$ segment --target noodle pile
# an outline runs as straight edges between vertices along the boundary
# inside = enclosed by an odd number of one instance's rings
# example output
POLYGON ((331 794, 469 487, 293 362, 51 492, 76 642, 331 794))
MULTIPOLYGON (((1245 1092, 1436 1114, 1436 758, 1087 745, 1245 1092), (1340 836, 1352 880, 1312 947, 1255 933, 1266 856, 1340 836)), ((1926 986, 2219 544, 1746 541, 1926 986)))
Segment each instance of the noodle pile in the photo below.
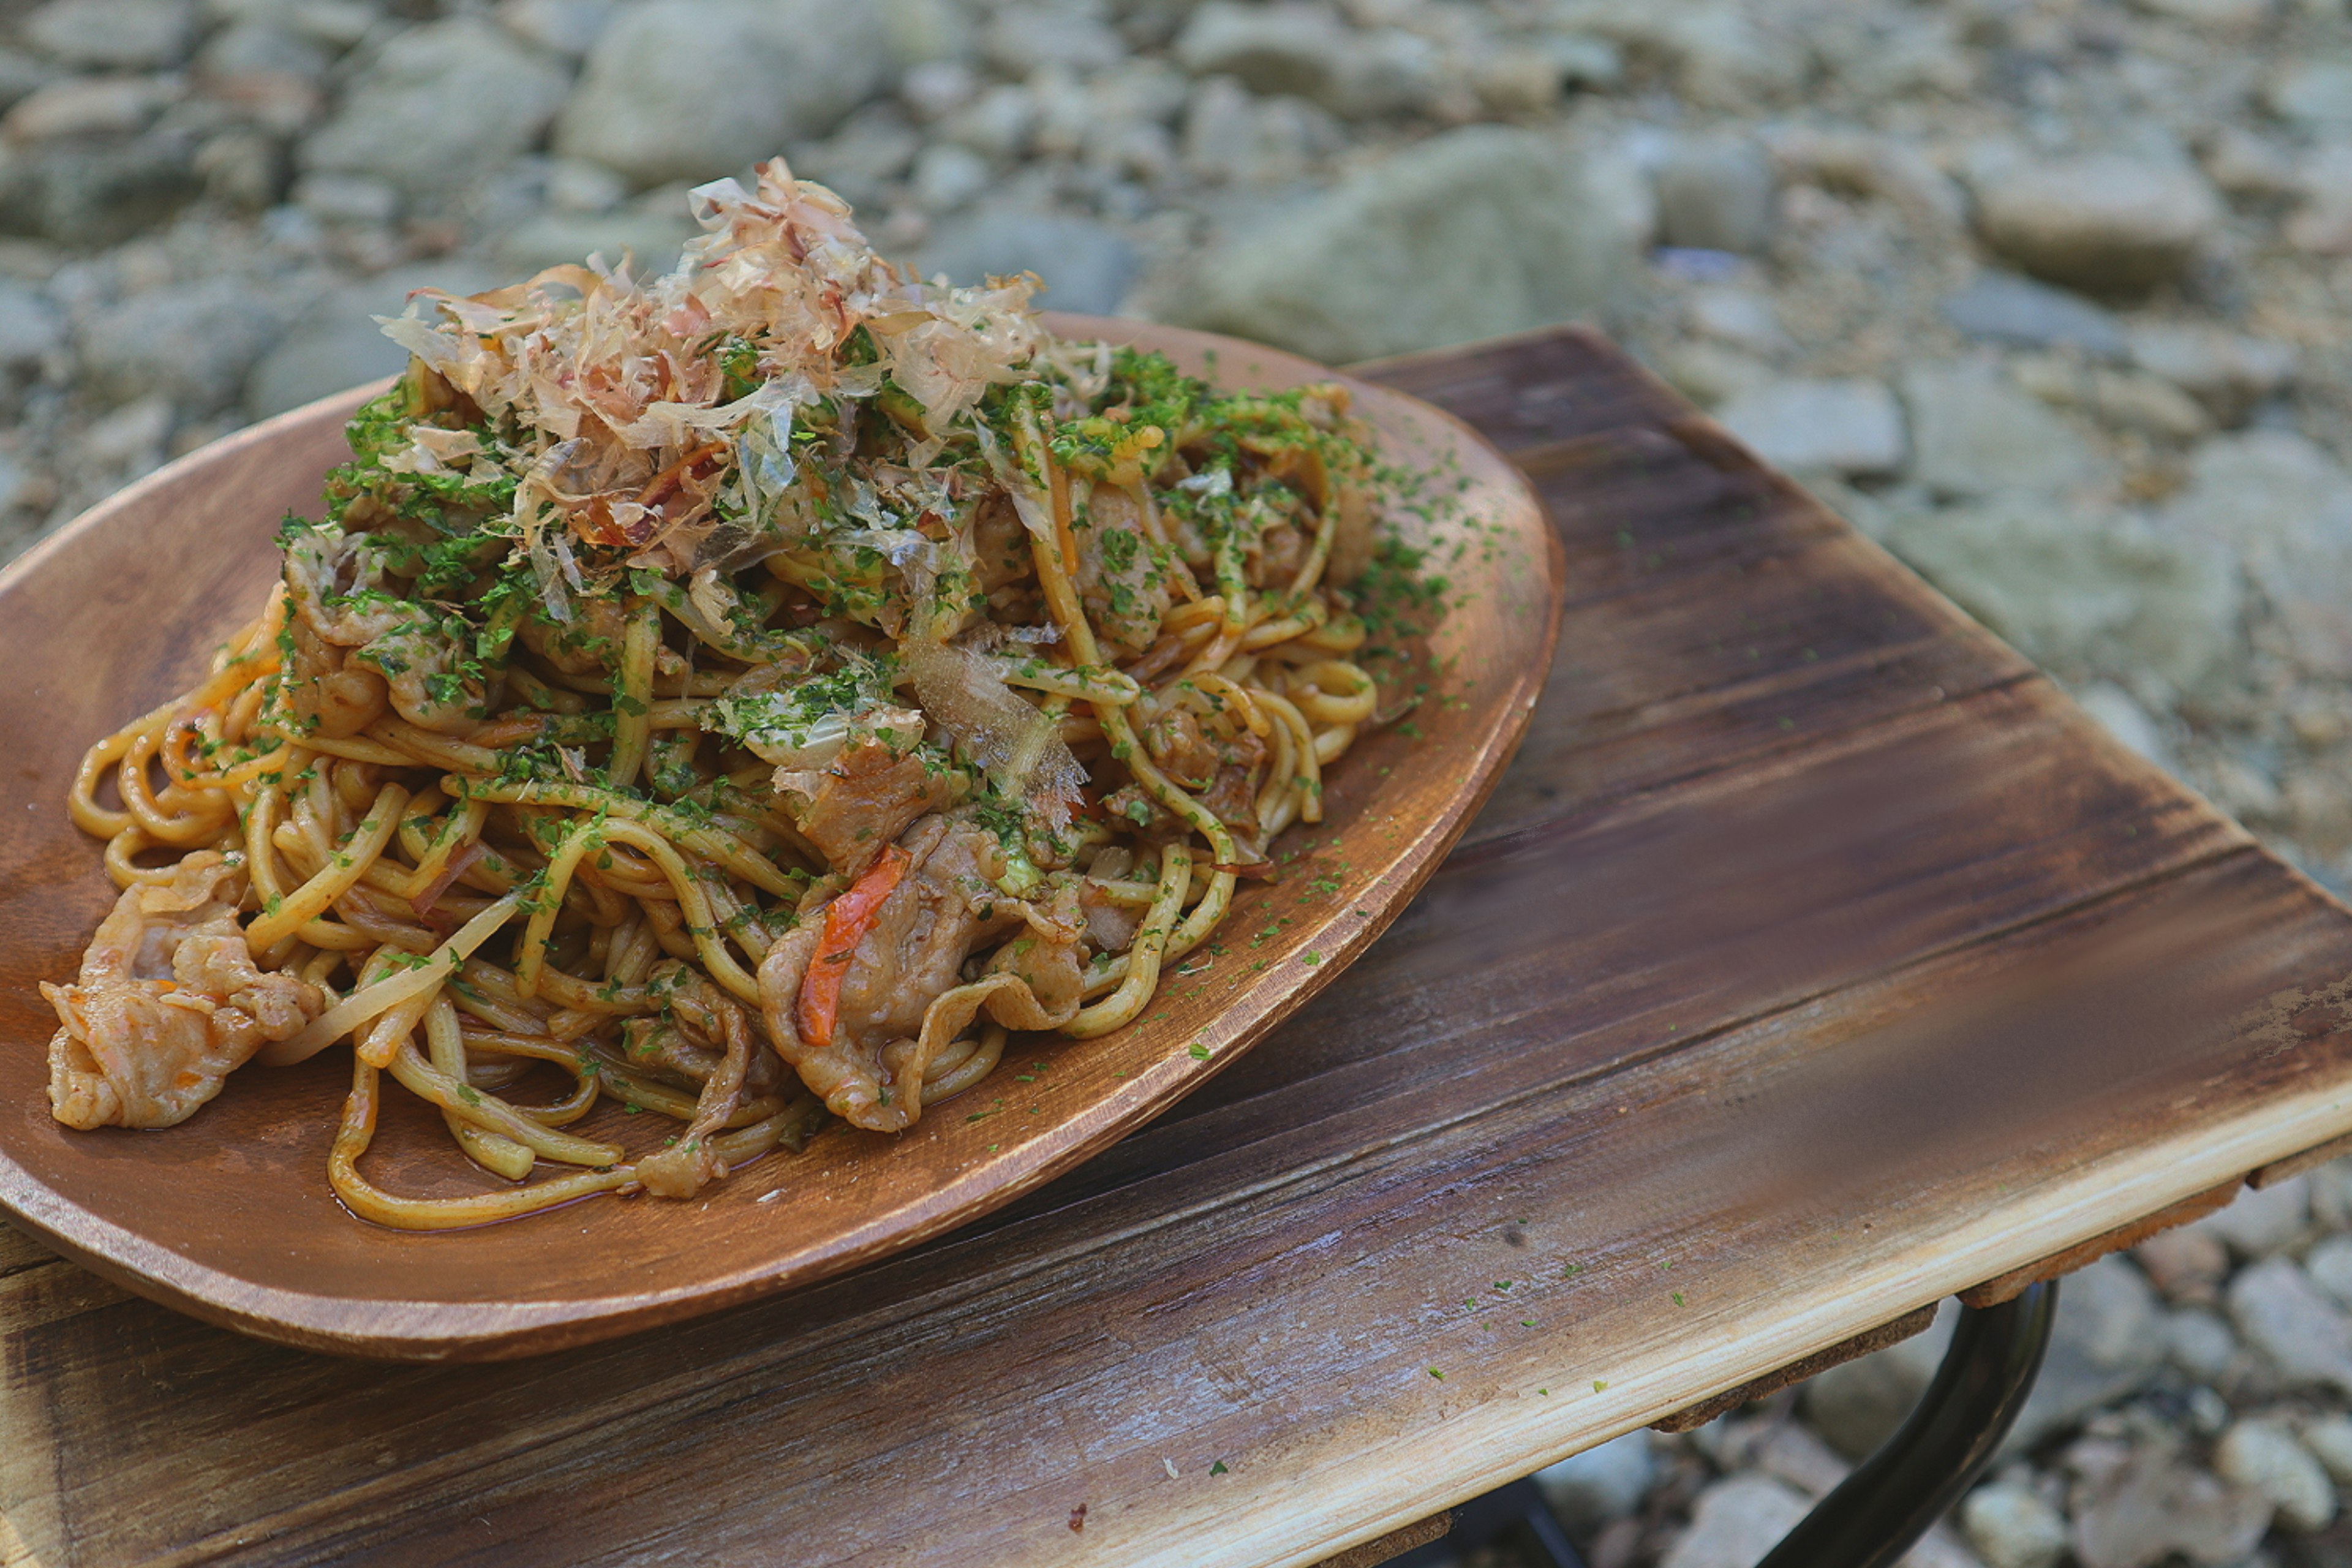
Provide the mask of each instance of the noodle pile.
POLYGON ((1026 278, 964 290, 909 281, 873 254, 838 198, 771 162, 751 193, 726 180, 695 193, 703 234, 664 278, 572 266, 473 299, 426 291, 384 330, 414 354, 407 374, 351 421, 352 461, 330 476, 322 518, 285 523, 283 584, 199 685, 91 748, 69 799, 122 893, 70 985, 53 985, 52 1105, 70 1125, 173 1126, 200 1108, 243 1061, 286 1066, 350 1040, 353 1071, 329 1166, 334 1191, 361 1217, 407 1229, 469 1226, 625 1188, 679 1198, 833 1118, 890 1132, 989 1074, 1015 1030, 1097 1037, 1139 1016, 1168 966, 1204 942, 1285 826, 1320 820, 1322 772, 1382 714, 1354 584, 1409 569, 1374 526, 1382 476, 1339 386, 1221 395, 1155 354, 1051 339, 1030 309, 1026 278), (403 1198, 362 1173, 387 1075, 438 1110, 465 1156, 508 1184, 465 1197, 403 1198), (639 1152, 570 1131, 607 1098, 663 1119, 665 1142, 639 1152))

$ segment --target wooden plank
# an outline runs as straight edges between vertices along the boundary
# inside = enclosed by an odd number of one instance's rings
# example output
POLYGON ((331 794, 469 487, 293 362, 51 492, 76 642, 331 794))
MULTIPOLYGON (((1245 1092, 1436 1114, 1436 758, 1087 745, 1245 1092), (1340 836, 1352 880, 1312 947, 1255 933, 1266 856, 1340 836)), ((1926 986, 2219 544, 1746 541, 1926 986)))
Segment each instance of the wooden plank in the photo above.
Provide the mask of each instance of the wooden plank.
POLYGON ((550 1362, 446 1370, 340 1363, 236 1340, 133 1300, 0 1295, 0 1511, 41 1562, 773 1562, 871 1563, 1121 1562, 1310 1565, 1580 1447, 1815 1353, 1951 1291, 2050 1255, 2352 1126, 2352 919, 2201 804, 2108 742, 1995 643, 1588 340, 1557 338, 1399 368, 1486 418, 1547 477, 1570 555, 1591 567, 1570 699, 1548 710, 1580 739, 1521 756, 1541 788, 1507 792, 1426 896, 1339 986, 1172 1116, 992 1219, 857 1275, 743 1311, 550 1362))

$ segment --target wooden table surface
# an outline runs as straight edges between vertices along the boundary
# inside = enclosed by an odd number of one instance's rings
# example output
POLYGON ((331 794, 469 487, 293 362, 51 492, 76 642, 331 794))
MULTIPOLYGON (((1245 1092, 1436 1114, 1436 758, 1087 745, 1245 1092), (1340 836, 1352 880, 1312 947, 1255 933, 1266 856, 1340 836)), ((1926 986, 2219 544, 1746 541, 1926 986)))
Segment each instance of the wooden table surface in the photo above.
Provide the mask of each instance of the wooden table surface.
POLYGON ((1570 606, 1546 704, 1516 766, 1444 869, 1373 952, 1272 1038, 1167 1117, 1034 1197, 913 1253, 776 1301, 545 1360, 450 1368, 342 1362, 261 1344, 178 1317, 0 1234, 0 1562, 30 1563, 933 1563, 1303 1565, 2352 1129, 2352 917, 2203 802, 2112 742, 2024 661, 1588 333, 1570 330, 1384 365, 1377 374, 1467 417, 1527 467, 1553 510, 1570 558, 1570 606))

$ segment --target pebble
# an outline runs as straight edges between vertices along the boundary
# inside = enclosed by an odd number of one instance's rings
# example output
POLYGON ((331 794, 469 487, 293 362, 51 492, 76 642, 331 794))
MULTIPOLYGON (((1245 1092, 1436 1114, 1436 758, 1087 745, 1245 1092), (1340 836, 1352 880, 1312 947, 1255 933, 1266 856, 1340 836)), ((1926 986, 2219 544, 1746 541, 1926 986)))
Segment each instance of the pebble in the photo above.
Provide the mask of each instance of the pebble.
POLYGON ((2109 1473, 2086 1479, 2069 1503, 2073 1515, 2072 1547, 2084 1568, 2150 1568, 2176 1551, 2202 1564, 2237 1563, 2261 1540, 2273 1515, 2273 1504, 2258 1491, 2231 1485, 2185 1460, 2176 1441, 2156 1440, 2127 1448, 2121 1464, 2109 1473))
POLYGON ((944 271, 954 283, 975 284, 991 276, 1032 272, 1052 280, 1039 302, 1049 309, 1099 315, 1116 315, 1139 271, 1133 247, 1108 226, 1081 218, 984 209, 968 219, 941 226, 919 253, 917 265, 926 278, 944 271))
POLYGON ((1638 1508, 1659 1472, 1649 1429, 1637 1429, 1538 1471, 1534 1478, 1558 1518, 1581 1539, 1608 1522, 1632 1515, 1638 1508))
POLYGON ((1761 253, 1770 238, 1775 213, 1776 183, 1771 159, 1759 143, 1745 139, 1713 138, 1679 143, 1656 173, 1660 235, 1667 245, 1747 254, 1761 253))
POLYGON ((415 28, 394 37, 354 79, 334 118, 304 142, 300 161, 306 170, 372 176, 390 181, 413 200, 434 205, 533 145, 563 102, 570 74, 555 60, 486 20, 464 16, 415 28))
POLYGON ((2332 1479, 2339 1484, 2352 1484, 2352 1415, 2334 1413, 2316 1417, 2305 1424, 2301 1436, 2303 1445, 2319 1462, 2332 1479))
POLYGON ((373 317, 400 315, 412 289, 433 285, 463 294, 480 291, 506 279, 474 265, 445 261, 401 267, 327 292, 278 337, 253 370, 246 386, 246 410, 255 418, 266 417, 403 369, 406 353, 384 336, 373 317))
POLYGON ((2221 225, 2222 206, 2208 183, 2195 170, 2108 156, 2013 165, 1978 181, 1978 227, 1990 247, 2029 272, 2055 282, 2107 292, 2133 292, 2176 278, 2185 271, 2221 225))
POLYGON ((2321 1294, 2302 1268, 2291 1258, 2274 1256, 2243 1269, 2231 1281, 2226 1299, 2230 1313, 2241 1334, 2293 1384, 2329 1386, 2352 1395, 2352 1319, 2321 1294))
POLYGON ((2059 493, 2090 485, 2102 477, 2103 464, 2087 441, 1989 363, 1975 361, 1915 363, 1901 378, 1901 391, 1910 419, 1914 449, 1913 476, 1937 495, 1950 498, 1980 497, 2006 489, 2059 493))
MULTIPOLYGON (((2193 688, 2221 662, 2235 640, 2241 590, 2239 576, 2227 550, 2210 541, 2184 537, 2126 512, 2068 510, 2031 491, 2013 490, 1942 509, 1913 508, 1894 510, 1881 531, 1890 548, 2028 656, 2063 670, 2118 669, 2154 674, 2181 689, 2193 688)), ((2061 1324, 2074 1298, 2062 1292, 2061 1324)))
POLYGON ((1976 341, 2047 348, 2067 346, 2101 359, 2120 359, 2126 353, 2125 332, 2112 313, 2076 295, 2004 272, 1984 272, 1965 288, 1943 298, 1938 308, 1944 318, 1967 337, 1976 341))
POLYGON ((2259 404, 2290 384, 2296 372, 2298 357, 2293 346, 2204 326, 2165 322, 2136 324, 2128 333, 2128 352, 2135 364, 2168 381, 2199 401, 2220 425, 2233 427, 2242 424, 2259 404))
POLYGON ((2223 1479, 2267 1499, 2275 1507, 2277 1522, 2290 1529, 2308 1532, 2324 1529, 2336 1515, 2336 1500, 2331 1479, 2317 1458, 2300 1443, 2285 1424, 2273 1418, 2239 1421, 2223 1435, 2214 1452, 2214 1470, 2223 1479))
POLYGON ((71 66, 122 70, 151 70, 178 65, 186 59, 195 39, 195 5, 189 0, 50 0, 24 19, 19 31, 26 43, 71 66))
POLYGON ((2146 761, 2167 769, 2176 765, 2170 747, 2158 723, 2140 702, 2120 686, 2111 681, 2095 681, 2074 693, 2078 705, 2116 741, 2146 761))
POLYGON ((2303 1258, 2305 1269, 2314 1282, 2340 1304, 2352 1308, 2352 1237, 2339 1235, 2326 1237, 2313 1247, 2303 1258))
POLYGON ((714 178, 772 154, 789 141, 823 135, 884 84, 892 65, 891 46, 877 6, 832 4, 829 0, 648 0, 619 13, 597 37, 555 128, 555 151, 613 167, 637 186, 714 178))
POLYGON ((2236 1370, 2242 1348, 2227 1321, 2215 1312, 2200 1308, 2189 1308, 2170 1313, 2166 1325, 2167 1348, 2173 1363, 2190 1375, 2210 1384, 2227 1382, 2236 1370))
POLYGON ((1344 127, 1326 110, 1306 100, 1288 96, 1256 98, 1232 77, 1211 77, 1198 84, 1184 110, 1180 144, 1182 165, 1194 178, 1255 187, 1273 187, 1302 181, 1345 143, 1344 127))
POLYGON ((219 278, 133 296, 97 316, 79 332, 78 347, 84 374, 99 395, 125 403, 147 393, 162 392, 183 415, 216 413, 238 400, 247 373, 268 347, 282 321, 279 301, 269 293, 235 278, 219 278))
POLYGON ((2196 1222, 2192 1228, 2212 1235, 2241 1258, 2261 1258, 2294 1248, 2306 1238, 2310 1221, 2310 1184, 2306 1177, 2297 1176, 2264 1188, 2243 1187, 2227 1206, 2196 1222))
POLYGON ((2352 604, 2352 481, 2328 453, 2293 431, 2255 428, 2206 441, 2190 459, 2187 484, 2162 512, 2166 525, 2178 531, 2215 540, 2243 563, 2249 576, 2266 597, 2283 639, 2304 666, 2340 677, 2352 674, 2352 622, 2347 622, 2347 605, 2352 604))
POLYGON ((143 129, 182 95, 179 83, 166 79, 142 76, 64 79, 38 89, 18 100, 0 121, 0 130, 11 142, 25 144, 70 138, 129 136, 143 129))
POLYGON ((2027 1486, 1997 1481, 1970 1492, 1958 1511, 1964 1534, 1987 1568, 2055 1568, 2069 1545, 2064 1515, 2027 1486))
POLYGON ((2352 59, 2340 56, 2289 58, 2269 76, 2262 87, 2263 104, 2279 117, 2313 130, 2328 131, 2352 126, 2352 59))
POLYGON ((1865 377, 1778 380, 1741 393, 1717 412, 1725 426, 1770 464, 1799 472, 1820 469, 1843 474, 1885 474, 1901 468, 1906 441, 1902 409, 1884 384, 1865 377))
POLYGON ((1629 289, 1636 266, 1633 237, 1600 221, 1584 161, 1572 145, 1549 133, 1497 127, 1470 127, 1439 134, 1350 177, 1327 195, 1292 208, 1197 266, 1171 314, 1182 322, 1274 342, 1331 363, 1517 331, 1591 313, 1629 289))
POLYGON ((1755 353, 1770 354, 1797 347, 1784 328, 1770 299, 1765 293, 1734 286, 1703 288, 1693 294, 1688 306, 1691 327, 1701 334, 1755 353))
POLYGON ((1695 1503, 1692 1523, 1665 1552, 1659 1568, 1750 1568, 1811 1510, 1806 1496, 1780 1481, 1757 1474, 1739 1474, 1714 1482, 1699 1494, 1695 1503))
POLYGON ((493 13, 498 22, 523 40, 555 54, 576 59, 587 56, 619 8, 619 0, 501 0, 493 13))

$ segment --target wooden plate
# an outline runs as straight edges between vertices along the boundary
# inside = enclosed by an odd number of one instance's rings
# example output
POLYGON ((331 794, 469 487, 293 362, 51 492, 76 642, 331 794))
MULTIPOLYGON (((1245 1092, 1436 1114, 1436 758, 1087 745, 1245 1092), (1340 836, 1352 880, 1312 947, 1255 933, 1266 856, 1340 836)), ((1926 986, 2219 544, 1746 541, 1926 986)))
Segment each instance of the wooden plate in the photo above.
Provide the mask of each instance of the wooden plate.
MULTIPOLYGON (((68 1131, 49 1117, 45 1051, 56 1021, 35 983, 68 979, 114 890, 61 802, 84 746, 189 684, 218 641, 254 613, 277 569, 271 533, 285 512, 312 510, 325 470, 346 457, 341 424, 373 386, 321 401, 213 444, 107 500, 0 575, 0 731, 9 741, 0 813, 0 1202, 62 1251, 134 1290, 223 1325, 305 1347, 402 1359, 493 1359, 550 1351, 679 1319, 837 1273, 933 1236, 1029 1190, 1169 1108, 1331 981, 1406 904, 1486 795, 1525 730, 1557 637, 1561 568, 1549 521, 1515 468, 1463 424, 1400 393, 1350 382, 1391 461, 1437 473, 1460 515, 1438 527, 1457 602, 1433 642, 1441 672, 1412 722, 1361 742, 1328 777, 1325 824, 1286 834, 1280 881, 1245 884, 1214 944, 1182 967, 1141 1021, 1095 1041, 1018 1041, 996 1074, 894 1138, 831 1126, 799 1154, 771 1154, 690 1203, 604 1197, 492 1227, 419 1236, 372 1226, 341 1209, 325 1181, 326 1152, 350 1069, 341 1047, 289 1070, 248 1067, 187 1124, 163 1131, 68 1131)), ((1150 344, 1225 386, 1281 387, 1331 375, 1318 365, 1251 344, 1136 322, 1055 318, 1061 333, 1150 344)), ((423 1194, 476 1190, 493 1180, 468 1166, 423 1105, 393 1090, 369 1163, 388 1188, 423 1194)), ((625 1142, 646 1140, 615 1109, 600 1114, 625 1142)))

